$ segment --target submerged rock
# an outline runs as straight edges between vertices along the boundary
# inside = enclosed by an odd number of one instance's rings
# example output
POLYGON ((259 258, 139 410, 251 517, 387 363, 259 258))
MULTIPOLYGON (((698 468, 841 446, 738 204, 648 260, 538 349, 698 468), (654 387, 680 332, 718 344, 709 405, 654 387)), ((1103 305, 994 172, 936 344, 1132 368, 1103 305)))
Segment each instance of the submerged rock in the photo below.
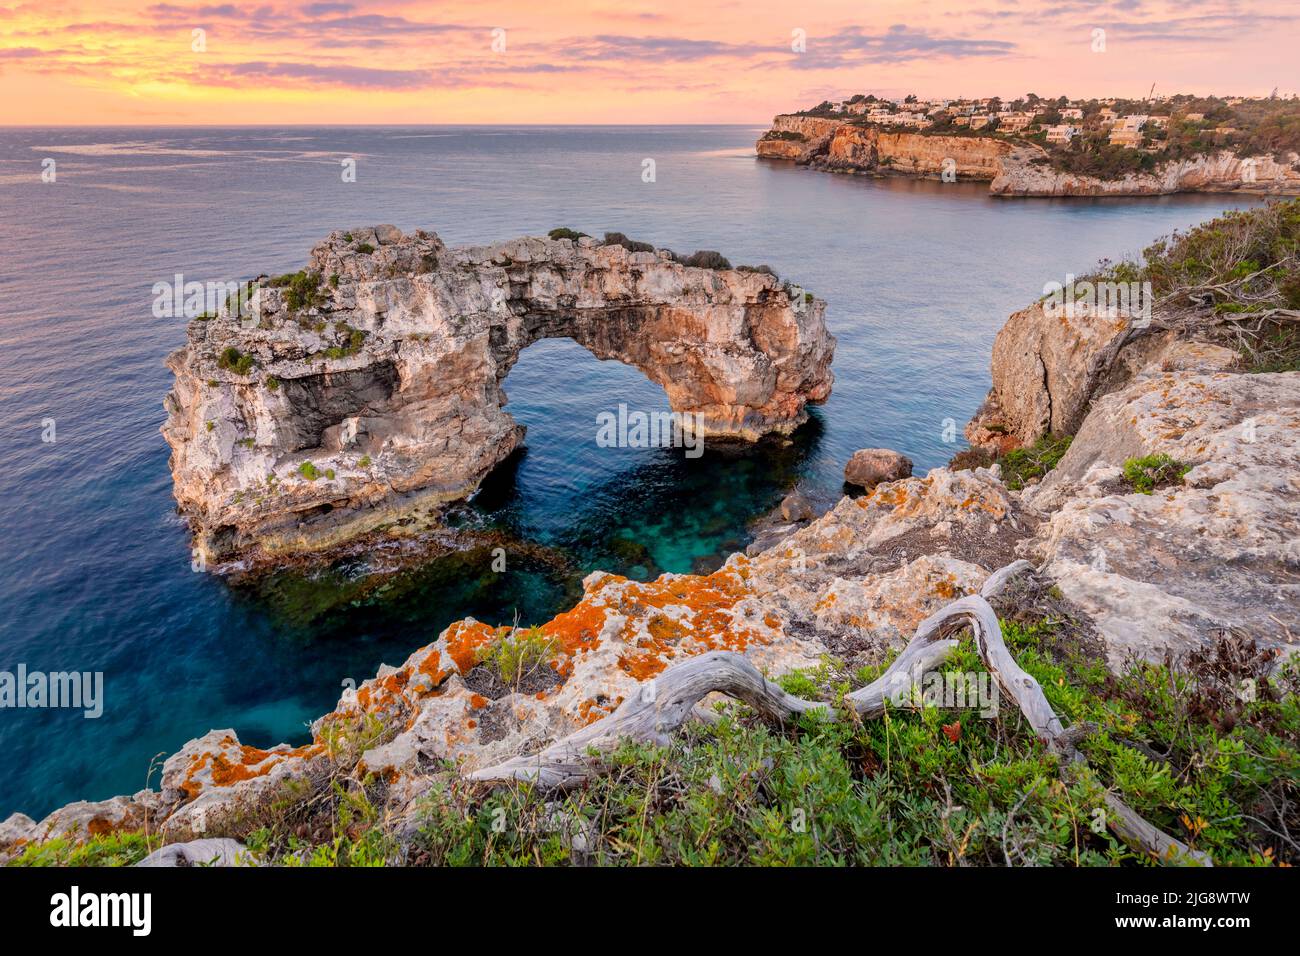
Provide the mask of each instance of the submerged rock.
POLYGON ((781 516, 788 522, 800 522, 810 520, 814 515, 814 510, 810 501, 803 495, 796 491, 786 496, 779 505, 781 516))

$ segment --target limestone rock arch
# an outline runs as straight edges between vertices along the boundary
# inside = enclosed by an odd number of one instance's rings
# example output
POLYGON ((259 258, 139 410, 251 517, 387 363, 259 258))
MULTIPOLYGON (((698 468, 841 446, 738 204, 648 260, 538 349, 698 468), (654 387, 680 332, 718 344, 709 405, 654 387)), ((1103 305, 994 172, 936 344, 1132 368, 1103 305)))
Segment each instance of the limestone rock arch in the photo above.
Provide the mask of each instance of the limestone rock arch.
POLYGON ((448 248, 430 231, 406 236, 390 225, 332 233, 314 249, 301 275, 264 282, 250 316, 231 308, 190 323, 187 344, 167 359, 176 381, 165 402, 175 495, 194 530, 200 560, 324 549, 385 526, 430 520, 442 503, 467 496, 522 441, 524 429, 505 411, 502 383, 523 348, 542 338, 569 337, 599 357, 634 366, 663 388, 674 412, 694 413, 706 438, 752 440, 771 432, 789 432, 807 419, 806 405, 829 397, 835 341, 824 325, 824 302, 766 272, 685 267, 666 250, 637 251, 588 239, 522 238, 495 245, 448 248))

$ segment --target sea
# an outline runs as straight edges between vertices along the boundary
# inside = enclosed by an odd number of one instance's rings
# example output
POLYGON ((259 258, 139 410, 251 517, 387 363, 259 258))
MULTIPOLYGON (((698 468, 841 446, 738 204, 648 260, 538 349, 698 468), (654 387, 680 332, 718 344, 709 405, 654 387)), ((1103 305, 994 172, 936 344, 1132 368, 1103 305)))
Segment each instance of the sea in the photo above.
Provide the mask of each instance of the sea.
POLYGON ((989 387, 990 344, 1007 315, 1105 258, 1137 257, 1154 240, 1255 200, 1214 195, 1114 199, 994 199, 978 184, 831 175, 755 157, 761 126, 76 128, 0 128, 0 671, 102 673, 102 715, 74 709, 0 707, 0 819, 17 810, 38 818, 68 801, 101 799, 157 785, 159 760, 210 729, 233 728, 247 745, 301 744, 312 719, 332 709, 346 681, 365 681, 383 663, 396 664, 467 614, 493 624, 539 624, 574 602, 584 575, 600 568, 638 578, 712 570, 753 539, 754 524, 794 488, 823 501, 841 494, 843 464, 858 447, 891 447, 912 457, 918 473, 942 465, 964 446, 960 433, 989 387), (680 252, 718 250, 734 264, 764 265, 827 301, 826 321, 838 341, 833 395, 794 436, 743 446, 709 443, 698 458, 680 448, 610 448, 597 445, 597 416, 618 409, 666 410, 663 392, 632 367, 598 359, 570 340, 543 340, 526 349, 505 381, 509 411, 528 428, 525 449, 496 470, 459 518, 514 545, 507 573, 495 573, 487 548, 454 553, 378 577, 364 556, 242 583, 193 569, 186 526, 176 511, 161 423, 171 376, 162 361, 185 341, 184 319, 155 318, 153 286, 174 279, 224 281, 301 269, 313 244, 332 231, 380 223, 435 231, 448 245, 485 243, 567 227, 597 236, 612 230, 680 252))

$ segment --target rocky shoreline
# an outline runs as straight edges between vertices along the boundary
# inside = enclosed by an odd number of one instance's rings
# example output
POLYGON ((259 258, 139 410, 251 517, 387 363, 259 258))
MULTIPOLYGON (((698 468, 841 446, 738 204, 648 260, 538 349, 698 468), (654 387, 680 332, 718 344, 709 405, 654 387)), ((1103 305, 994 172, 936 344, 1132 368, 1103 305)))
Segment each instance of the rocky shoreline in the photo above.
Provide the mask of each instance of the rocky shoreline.
POLYGON ((891 131, 880 126, 799 114, 780 114, 755 144, 758 158, 786 160, 822 171, 875 176, 899 176, 940 179, 947 170, 956 181, 988 182, 991 195, 1018 197, 1148 196, 1192 192, 1236 193, 1279 196, 1300 195, 1300 169, 1260 156, 1248 164, 1228 149, 1192 159, 1166 162, 1151 173, 1136 173, 1112 180, 1053 170, 1045 150, 1035 144, 979 135, 949 135, 891 131))
MULTIPOLYGON (((784 534, 708 575, 667 574, 645 583, 598 571, 585 578, 582 598, 570 609, 527 631, 464 618, 396 666, 386 666, 313 724, 311 744, 260 749, 243 745, 232 729, 212 730, 166 760, 159 790, 64 807, 38 822, 16 813, 0 825, 0 858, 59 837, 74 841, 146 828, 170 844, 207 836, 243 839, 267 804, 339 780, 364 781, 397 831, 414 826, 420 800, 435 786, 543 747, 653 692, 656 678, 674 664, 714 651, 734 651, 771 676, 815 668, 831 656, 848 668, 877 665, 899 650, 926 618, 964 595, 978 595, 994 571, 1021 557, 1036 566, 1039 597, 1074 622, 1073 642, 1115 673, 1130 659, 1204 653, 1226 635, 1247 641, 1276 663, 1300 648, 1300 371, 1257 372, 1214 337, 1179 327, 1136 330, 1128 317, 1082 314, 1062 321, 1038 304, 1013 315, 996 339, 990 396, 966 432, 972 446, 1000 456, 1060 432, 1074 437, 1066 452, 1043 480, 1012 489, 1001 464, 944 467, 909 477, 911 462, 874 449, 852 471, 870 490, 842 498, 817 518, 806 502, 789 501, 784 534), (491 656, 541 648, 530 682, 505 683, 483 670, 491 656), (1146 489, 1132 485, 1127 467, 1136 456, 1158 456, 1179 463, 1178 476, 1146 489)), ((771 388, 713 420, 736 427, 756 421, 783 427, 829 382, 829 339, 822 326, 801 325, 786 294, 770 277, 696 274, 654 255, 638 261, 681 295, 695 296, 692 315, 719 315, 741 324, 757 311, 792 337, 781 353, 800 369, 774 403, 771 388), (820 344, 810 351, 794 349, 796 331, 820 344)), ((531 263, 567 258, 585 275, 593 260, 627 266, 626 253, 530 240, 458 255, 469 275, 503 255, 531 263)), ((175 403, 169 440, 179 440, 182 412, 194 423, 205 357, 228 339, 208 332, 206 327, 173 364, 190 391, 175 403)), ((312 258, 323 270, 373 268, 365 254, 335 263, 344 235, 336 233, 312 258)), ((286 376, 319 374, 312 361, 277 356, 264 371, 286 376)), ((414 298, 393 299, 386 310, 370 307, 370 316, 404 328, 414 298)), ((231 375, 214 392, 228 404, 265 389, 231 375)), ((371 368, 391 352, 377 350, 340 371, 371 368)), ((395 251, 445 250, 424 237, 395 251)), ((267 359, 278 346, 273 338, 257 353, 267 359)), ((536 294, 534 266, 520 266, 536 294)))

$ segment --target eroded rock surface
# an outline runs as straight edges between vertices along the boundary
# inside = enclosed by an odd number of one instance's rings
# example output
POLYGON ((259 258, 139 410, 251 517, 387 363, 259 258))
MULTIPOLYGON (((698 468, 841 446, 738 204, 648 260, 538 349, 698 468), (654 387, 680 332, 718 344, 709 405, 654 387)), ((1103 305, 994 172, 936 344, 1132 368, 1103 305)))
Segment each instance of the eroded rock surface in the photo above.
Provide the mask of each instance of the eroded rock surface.
POLYGON ((598 357, 632 364, 664 388, 673 411, 694 415, 695 431, 709 437, 746 439, 792 430, 807 419, 806 403, 823 401, 831 392, 834 339, 824 327, 824 302, 763 272, 683 267, 667 251, 637 252, 589 240, 523 238, 492 246, 448 248, 431 232, 404 236, 391 225, 334 233, 312 250, 305 280, 260 290, 258 318, 251 321, 224 314, 190 323, 188 344, 167 359, 175 378, 162 431, 171 448, 175 495, 194 528, 198 547, 216 561, 253 550, 271 555, 322 548, 412 518, 431 522, 443 503, 470 494, 485 475, 520 444, 524 430, 504 410, 503 380, 522 350, 539 338, 571 337, 598 357))
POLYGON ((1056 470, 1026 494, 1026 504, 1046 517, 1028 553, 1072 600, 1091 615, 1116 665, 1128 654, 1156 657, 1166 646, 1179 653, 1210 642, 1216 634, 1229 630, 1253 637, 1259 645, 1290 654, 1300 648, 1300 373, 1269 374, 1189 373, 1155 363, 1128 386, 1099 400, 1056 470), (1190 468, 1183 480, 1148 494, 1137 493, 1122 480, 1121 469, 1127 459, 1162 453, 1190 468))

